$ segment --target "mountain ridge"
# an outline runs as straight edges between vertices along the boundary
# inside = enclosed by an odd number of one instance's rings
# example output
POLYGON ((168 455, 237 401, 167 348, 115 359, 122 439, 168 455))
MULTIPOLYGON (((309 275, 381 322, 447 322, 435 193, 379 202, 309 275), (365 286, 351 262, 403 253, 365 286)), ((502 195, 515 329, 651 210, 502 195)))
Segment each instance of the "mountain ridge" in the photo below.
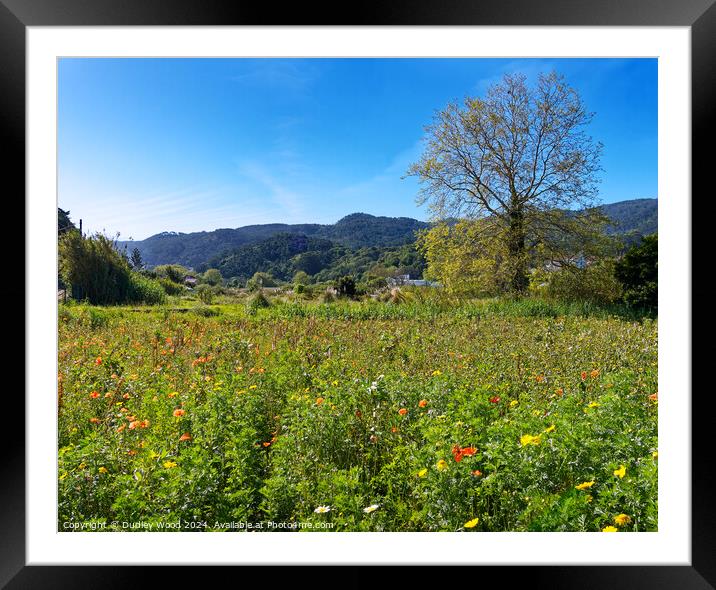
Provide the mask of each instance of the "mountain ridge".
MULTIPOLYGON (((279 234, 300 234, 310 238, 330 240, 347 248, 398 247, 413 242, 416 231, 430 227, 430 223, 407 217, 375 216, 367 213, 357 212, 343 217, 333 224, 289 224, 281 223, 259 224, 189 233, 171 232, 161 232, 143 240, 118 242, 119 247, 126 246, 128 250, 138 248, 145 263, 149 268, 161 264, 179 264, 192 268, 201 268, 211 261, 226 257, 243 247, 258 244, 279 234)), ((623 236, 629 241, 656 231, 658 227, 658 198, 646 198, 623 201, 601 205, 601 209, 614 223, 607 228, 608 233, 623 236)))

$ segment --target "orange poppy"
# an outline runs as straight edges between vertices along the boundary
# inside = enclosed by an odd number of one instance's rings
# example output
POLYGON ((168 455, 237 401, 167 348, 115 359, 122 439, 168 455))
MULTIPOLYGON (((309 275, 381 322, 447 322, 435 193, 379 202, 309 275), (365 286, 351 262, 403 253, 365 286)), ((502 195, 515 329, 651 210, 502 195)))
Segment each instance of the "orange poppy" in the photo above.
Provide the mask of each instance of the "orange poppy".
POLYGON ((173 416, 178 417, 180 417, 184 415, 185 414, 185 410, 178 408, 174 410, 173 415, 173 416))
POLYGON ((409 411, 405 408, 400 408, 398 412, 401 416, 405 416, 408 412, 409 411))
POLYGON ((179 441, 187 441, 192 439, 191 435, 188 433, 184 433, 179 439, 179 441))
POLYGON ((428 402, 424 399, 423 399, 419 401, 418 405, 421 409, 422 408, 426 407, 428 402))

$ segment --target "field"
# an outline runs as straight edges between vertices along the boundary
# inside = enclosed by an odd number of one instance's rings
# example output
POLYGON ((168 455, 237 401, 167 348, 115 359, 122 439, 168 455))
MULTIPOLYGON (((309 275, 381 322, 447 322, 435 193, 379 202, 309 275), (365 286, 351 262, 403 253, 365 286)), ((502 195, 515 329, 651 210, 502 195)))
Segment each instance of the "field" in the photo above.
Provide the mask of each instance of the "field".
POLYGON ((94 308, 86 305, 60 305, 58 374, 59 530, 67 530, 67 523, 94 523, 102 530, 127 530, 123 523, 148 522, 152 531, 174 522, 182 530, 236 530, 246 526, 263 530, 408 531, 653 531, 657 529, 657 322, 580 308, 558 308, 542 302, 476 301, 454 306, 425 303, 276 303, 265 310, 239 305, 94 308))

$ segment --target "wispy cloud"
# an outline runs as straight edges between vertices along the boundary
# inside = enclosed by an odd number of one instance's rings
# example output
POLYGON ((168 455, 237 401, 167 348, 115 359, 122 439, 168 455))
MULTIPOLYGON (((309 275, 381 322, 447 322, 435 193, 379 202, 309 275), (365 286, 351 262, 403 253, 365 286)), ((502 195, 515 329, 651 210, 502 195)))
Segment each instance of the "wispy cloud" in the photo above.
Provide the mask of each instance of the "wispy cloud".
POLYGON ((245 63, 246 70, 229 77, 231 81, 254 86, 271 87, 279 87, 283 90, 297 92, 306 90, 318 77, 320 73, 319 69, 306 60, 278 59, 253 59, 245 63))
POLYGON ((304 213, 304 207, 307 199, 294 190, 286 187, 283 180, 281 180, 274 174, 270 172, 268 167, 256 161, 244 161, 238 164, 238 171, 244 181, 249 181, 257 184, 262 187, 266 192, 265 197, 269 200, 282 211, 284 220, 285 218, 293 220, 300 218, 304 213))

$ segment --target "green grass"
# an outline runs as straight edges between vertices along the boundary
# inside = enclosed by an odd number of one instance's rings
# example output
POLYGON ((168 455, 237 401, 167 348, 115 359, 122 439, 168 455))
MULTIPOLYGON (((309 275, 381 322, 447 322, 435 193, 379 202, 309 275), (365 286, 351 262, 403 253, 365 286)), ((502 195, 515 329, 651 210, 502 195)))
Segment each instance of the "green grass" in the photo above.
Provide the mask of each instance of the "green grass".
POLYGON ((202 306, 193 301, 171 300, 164 306, 96 308, 80 305, 59 307, 59 527, 64 521, 110 523, 114 521, 179 522, 182 530, 220 530, 225 522, 329 522, 339 531, 601 531, 623 513, 631 519, 617 527, 620 531, 657 530, 657 402, 649 397, 657 391, 657 321, 606 309, 529 300, 454 302, 413 297, 401 304, 340 301, 328 304, 273 300, 270 307, 251 309, 244 299, 219 298, 216 305, 202 306), (329 512, 315 513, 318 506, 330 506, 329 512), (476 450, 463 456, 457 447, 476 450), (613 474, 624 465, 624 478, 613 474), (594 481, 582 490, 574 486, 594 481))

